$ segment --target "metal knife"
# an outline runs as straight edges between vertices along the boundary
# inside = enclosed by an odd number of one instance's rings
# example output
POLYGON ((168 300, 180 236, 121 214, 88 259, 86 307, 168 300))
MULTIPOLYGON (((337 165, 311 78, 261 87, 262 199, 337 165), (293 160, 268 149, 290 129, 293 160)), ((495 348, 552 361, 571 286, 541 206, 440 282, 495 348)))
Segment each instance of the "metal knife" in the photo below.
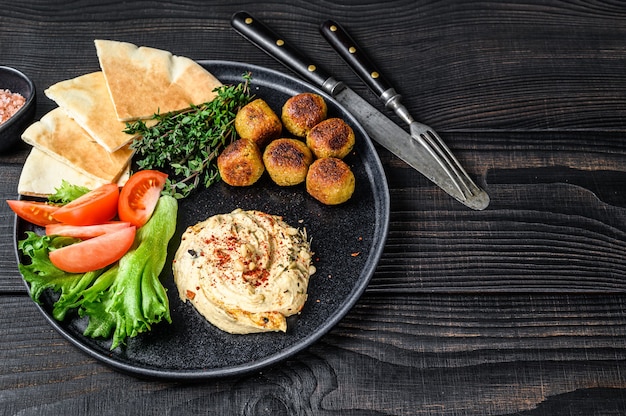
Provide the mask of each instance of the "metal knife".
POLYGON ((478 205, 486 207, 489 202, 487 194, 481 189, 476 186, 454 155, 436 132, 427 125, 415 121, 405 106, 401 103, 402 98, 377 69, 367 55, 338 23, 329 20, 320 25, 320 33, 369 88, 381 99, 387 108, 393 110, 410 128, 411 137, 430 153, 433 158, 454 182, 459 192, 463 194, 466 199, 472 199, 478 205))
POLYGON ((234 14, 231 20, 232 27, 245 38, 282 64, 335 98, 341 104, 359 121, 370 137, 421 173, 461 203, 473 209, 482 210, 488 205, 489 199, 486 193, 475 185, 468 176, 470 192, 464 187, 459 186, 458 179, 447 169, 443 167, 439 158, 426 142, 417 140, 371 105, 342 82, 335 79, 287 44, 284 39, 246 12, 242 11, 234 14))

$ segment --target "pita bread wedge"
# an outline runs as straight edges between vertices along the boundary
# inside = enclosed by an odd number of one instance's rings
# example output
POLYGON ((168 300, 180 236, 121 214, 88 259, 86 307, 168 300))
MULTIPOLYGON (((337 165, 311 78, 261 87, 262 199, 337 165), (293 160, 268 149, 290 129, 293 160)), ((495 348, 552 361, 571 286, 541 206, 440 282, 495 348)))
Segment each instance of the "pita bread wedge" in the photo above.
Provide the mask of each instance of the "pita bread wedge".
MULTIPOLYGON (((22 195, 42 197, 46 197, 54 193, 62 184, 63 180, 75 185, 85 187, 89 189, 94 189, 107 183, 105 180, 97 180, 80 172, 68 165, 50 156, 46 153, 34 147, 29 154, 26 160, 21 173, 18 184, 18 193, 22 195)), ((117 183, 120 187, 127 181, 130 175, 130 169, 128 166, 120 177, 117 183)))
POLYGON ((97 142, 61 109, 57 107, 45 115, 38 121, 29 126, 22 135, 22 140, 46 153, 50 156, 61 162, 65 163, 94 180, 102 180, 108 182, 116 182, 129 163, 133 153, 128 145, 114 152, 109 152, 97 142))
POLYGON ((221 85, 220 81, 196 62, 188 58, 173 55, 169 52, 149 47, 139 47, 130 43, 106 40, 94 40, 99 61, 119 120, 126 121, 151 118, 156 112, 162 114, 188 108, 192 104, 198 105, 212 100, 216 95, 214 89, 221 85))
POLYGON ((43 92, 54 101, 101 145, 110 152, 117 150, 131 141, 135 136, 122 132, 126 127, 125 122, 119 121, 108 91, 106 82, 102 72, 95 72, 53 84, 43 92))

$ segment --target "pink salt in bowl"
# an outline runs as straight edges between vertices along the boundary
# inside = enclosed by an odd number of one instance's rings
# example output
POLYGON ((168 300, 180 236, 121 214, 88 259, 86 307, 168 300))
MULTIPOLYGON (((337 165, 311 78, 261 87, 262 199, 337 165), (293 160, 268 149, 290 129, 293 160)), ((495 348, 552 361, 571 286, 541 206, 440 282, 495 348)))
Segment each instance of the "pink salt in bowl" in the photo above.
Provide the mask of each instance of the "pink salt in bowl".
POLYGON ((0 153, 8 152, 21 138, 21 135, 34 118, 36 106, 36 91, 34 83, 23 73, 13 68, 4 66, 0 66, 0 153), (19 110, 15 108, 19 106, 19 110))

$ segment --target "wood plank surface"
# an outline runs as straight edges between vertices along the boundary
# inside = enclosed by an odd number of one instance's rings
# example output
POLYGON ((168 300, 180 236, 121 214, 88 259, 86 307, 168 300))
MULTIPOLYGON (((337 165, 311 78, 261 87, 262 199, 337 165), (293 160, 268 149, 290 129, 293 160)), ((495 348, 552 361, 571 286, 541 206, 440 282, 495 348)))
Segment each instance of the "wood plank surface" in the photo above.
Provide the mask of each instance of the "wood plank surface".
POLYGON ((13 349, 0 351, 4 369, 0 382, 6 414, 34 415, 43 414, 80 414, 87 409, 98 409, 99 414, 155 414, 204 414, 205 409, 220 409, 221 414, 254 415, 266 414, 367 415, 545 414, 558 415, 622 414, 626 406, 626 349, 621 341, 626 335, 624 296, 598 296, 594 297, 529 295, 503 297, 418 295, 374 296, 366 295, 343 321, 318 343, 285 363, 251 375, 185 384, 154 380, 147 381, 121 375, 78 352, 38 317, 39 313, 27 298, 0 298, 2 310, 15 310, 14 315, 0 314, 5 341, 12 343, 13 349), (67 375, 68 368, 72 369, 71 380, 67 375), (17 319, 22 325, 12 325, 17 319))
MULTIPOLYGON (((626 261, 623 254, 626 250, 626 194, 615 191, 625 188, 626 174, 613 170, 592 171, 538 164, 516 169, 514 163, 486 173, 486 182, 492 201, 489 208, 482 213, 468 210, 403 163, 390 160, 393 156, 382 150, 391 196, 390 230, 384 252, 369 289, 456 292, 509 292, 513 291, 598 292, 623 292, 626 288, 626 261)), ((16 274, 12 229, 13 215, 5 204, 0 209, 0 215, 5 218, 0 227, 7 232, 0 234, 0 249, 7 264, 0 271, 0 289, 22 292, 24 286, 16 274)), ((0 167, 1 179, 11 188, 2 198, 17 198, 14 184, 18 178, 21 167, 18 163, 0 167)), ((616 157, 615 170, 620 162, 616 157)))
MULTIPOLYGON (((575 1, 547 0, 458 2, 453 0, 331 1, 121 1, 0 0, 0 65, 16 66, 34 79, 38 92, 37 119, 56 106, 42 92, 53 83, 100 69, 92 40, 99 38, 120 40, 167 50, 190 58, 241 61, 290 73, 231 29, 230 16, 243 9, 262 19, 321 66, 346 83, 382 111, 383 107, 317 33, 320 23, 329 18, 339 21, 366 50, 398 91, 414 117, 436 129, 468 171, 490 194, 491 204, 484 212, 470 211, 383 148, 377 146, 391 193, 390 229, 383 255, 364 297, 336 327, 313 346, 282 363, 250 375, 189 383, 142 379, 113 370, 75 348, 48 324, 28 296, 16 265, 13 242, 13 215, 3 202, 0 209, 0 415, 82 414, 115 415, 440 415, 593 416, 626 414, 626 54, 626 3, 609 0, 575 1)), ((0 157, 0 199, 16 198, 19 173, 30 148, 24 144, 0 157)))

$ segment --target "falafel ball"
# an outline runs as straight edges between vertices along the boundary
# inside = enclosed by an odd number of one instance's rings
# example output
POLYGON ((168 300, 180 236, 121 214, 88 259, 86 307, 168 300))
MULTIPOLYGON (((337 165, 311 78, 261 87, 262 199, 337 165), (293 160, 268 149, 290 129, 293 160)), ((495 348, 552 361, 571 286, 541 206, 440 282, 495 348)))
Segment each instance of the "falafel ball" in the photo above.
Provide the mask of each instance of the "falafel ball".
POLYGON ((305 137, 309 130, 322 121, 327 118, 327 105, 323 97, 314 93, 303 93, 290 97, 284 104, 282 110, 281 119, 285 127, 289 132, 298 137, 305 137))
POLYGON ((259 148, 263 148, 269 142, 280 137, 282 132, 282 124, 280 119, 267 103, 262 99, 256 99, 242 107, 237 113, 234 122, 235 130, 241 138, 251 140, 255 142, 259 148))
POLYGON ((306 179, 306 191, 313 197, 324 204, 329 205, 337 205, 345 202, 349 200, 354 192, 355 188, 355 178, 353 173, 349 166, 342 160, 337 158, 322 158, 316 160, 309 168, 306 179))
POLYGON ((288 138, 282 138, 270 142, 263 152, 263 160, 266 169, 270 177, 277 185, 284 186, 290 186, 299 184, 305 181, 309 167, 313 161, 313 154, 306 144, 300 140, 288 138))
POLYGON ((355 144, 355 135, 353 130, 343 119, 337 118, 329 118, 317 124, 307 133, 306 140, 306 144, 317 158, 334 157, 342 159, 351 152, 355 144))
POLYGON ((218 169, 221 177, 226 183, 232 186, 248 186, 253 184, 261 177, 265 170, 262 159, 261 153, 255 142, 247 139, 239 139, 234 141, 226 147, 218 157, 217 162, 218 169))

